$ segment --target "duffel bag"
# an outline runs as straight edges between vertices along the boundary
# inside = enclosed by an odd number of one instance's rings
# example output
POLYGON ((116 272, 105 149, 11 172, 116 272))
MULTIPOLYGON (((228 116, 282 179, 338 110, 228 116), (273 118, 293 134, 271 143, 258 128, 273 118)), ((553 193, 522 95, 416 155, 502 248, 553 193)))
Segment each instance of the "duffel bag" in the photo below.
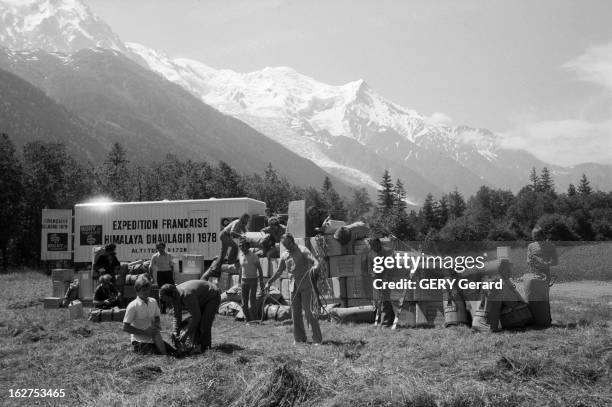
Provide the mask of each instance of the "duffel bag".
POLYGON ((344 308, 334 308, 329 311, 329 314, 333 321, 340 323, 373 323, 375 319, 376 315, 376 311, 375 306, 371 305, 369 306, 364 306, 344 308))
POLYGON ((291 319, 291 310, 289 306, 285 305, 271 304, 267 304, 264 308, 264 319, 267 320, 283 321, 286 320, 291 319))

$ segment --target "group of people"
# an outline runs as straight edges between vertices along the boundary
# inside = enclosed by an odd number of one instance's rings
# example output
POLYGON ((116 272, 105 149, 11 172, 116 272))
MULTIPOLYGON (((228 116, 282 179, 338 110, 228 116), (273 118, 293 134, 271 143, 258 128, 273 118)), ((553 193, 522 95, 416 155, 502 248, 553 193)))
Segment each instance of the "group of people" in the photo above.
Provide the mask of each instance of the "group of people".
MULTIPOLYGON (((166 307, 171 306, 174 314, 174 338, 180 343, 189 342, 195 349, 203 351, 211 347, 211 328, 221 300, 221 294, 217 286, 206 280, 219 270, 227 254, 229 263, 237 263, 240 269, 243 309, 247 322, 257 319, 257 288, 265 293, 286 270, 291 276, 290 302, 292 314, 294 343, 305 343, 307 339, 303 318, 303 313, 312 329, 312 340, 315 345, 322 343, 322 335, 319 323, 311 308, 319 262, 307 247, 297 244, 292 234, 286 232, 275 218, 270 218, 265 231, 286 248, 280 257, 278 270, 265 283, 257 251, 245 238, 249 216, 245 214, 227 225, 219 235, 222 245, 216 268, 212 268, 199 280, 191 280, 178 285, 174 285, 171 256, 165 251, 165 243, 156 244, 157 251, 151 259, 150 271, 159 286, 160 307, 150 295, 152 283, 148 275, 142 275, 136 280, 135 289, 137 296, 127 307, 122 329, 130 334, 134 351, 141 353, 169 354, 175 350, 161 338, 160 314, 166 312, 166 307), (183 322, 183 311, 188 311, 191 317, 183 322)), ((528 247, 528 263, 530 270, 548 281, 550 277, 550 267, 557 264, 556 251, 540 229, 536 228, 533 233, 534 241, 528 247)), ((95 307, 106 308, 117 305, 121 298, 113 284, 113 276, 105 272, 100 278, 100 284, 95 292, 94 303, 95 307)), ((377 309, 377 319, 381 325, 389 326, 393 323, 394 313, 389 290, 375 290, 374 303, 377 309)), ((384 247, 378 238, 369 239, 368 267, 372 270, 371 263, 373 258, 379 256, 392 256, 392 251, 384 247)), ((105 253, 96 263, 98 270, 113 271, 117 264, 113 245, 109 245, 105 253)))

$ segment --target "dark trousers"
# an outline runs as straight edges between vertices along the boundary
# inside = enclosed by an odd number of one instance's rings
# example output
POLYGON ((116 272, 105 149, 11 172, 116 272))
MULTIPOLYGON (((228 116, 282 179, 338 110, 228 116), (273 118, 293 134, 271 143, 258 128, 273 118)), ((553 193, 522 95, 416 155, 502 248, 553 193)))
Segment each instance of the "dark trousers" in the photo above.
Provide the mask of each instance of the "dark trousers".
POLYGON ((251 321, 257 319, 258 313, 256 297, 257 293, 257 278, 243 278, 241 284, 242 306, 243 312, 245 316, 246 321, 251 321))
POLYGON ((374 305, 376 309, 377 322, 385 326, 392 326, 395 318, 395 314, 393 309, 393 305, 391 301, 390 294, 389 290, 374 290, 374 305))
POLYGON ((201 318, 199 330, 199 337, 196 343, 200 343, 203 350, 210 348, 212 340, 211 335, 212 326, 221 301, 220 293, 218 291, 215 296, 214 294, 204 305, 201 309, 201 318))
POLYGON ((312 290, 309 283, 307 287, 303 287, 299 290, 291 292, 291 304, 293 324, 293 332, 295 342, 306 342, 307 340, 303 319, 302 309, 306 315, 306 318, 310 325, 312 330, 312 334, 313 342, 318 343, 322 343, 322 335, 318 320, 311 311, 312 290))
MULTIPOLYGON (((159 288, 160 288, 165 284, 174 284, 173 274, 173 270, 158 270, 157 273, 157 283, 159 288)), ((163 314, 167 313, 166 312, 166 304, 160 299, 159 304, 160 302, 160 312, 163 314)))
POLYGON ((236 262, 238 253, 238 245, 234 241, 229 235, 221 235, 220 239, 221 241, 221 251, 220 255, 218 259, 217 267, 216 271, 220 274, 222 265, 225 258, 229 251, 228 259, 228 263, 232 264, 236 262))

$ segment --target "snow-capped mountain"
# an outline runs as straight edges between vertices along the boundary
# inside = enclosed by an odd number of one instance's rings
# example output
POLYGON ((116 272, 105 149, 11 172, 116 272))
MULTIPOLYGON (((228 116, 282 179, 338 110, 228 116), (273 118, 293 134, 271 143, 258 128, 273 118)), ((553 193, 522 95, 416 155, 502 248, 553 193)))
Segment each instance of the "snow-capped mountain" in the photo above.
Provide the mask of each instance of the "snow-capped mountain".
MULTIPOLYGON (((134 61, 187 90, 205 103, 246 123, 273 140, 351 185, 375 188, 384 169, 389 169, 393 177, 403 179, 410 201, 418 202, 429 192, 436 194, 456 188, 468 195, 484 184, 515 190, 524 185, 531 166, 542 168, 545 164, 526 151, 502 149, 500 137, 485 129, 464 126, 454 127, 446 126, 416 112, 393 103, 377 93, 363 79, 336 86, 323 83, 285 67, 276 67, 243 74, 229 70, 212 68, 200 62, 187 59, 172 59, 146 46, 133 43, 123 43, 110 27, 79 0, 0 0, 0 45, 15 50, 40 49, 49 52, 73 53, 85 48, 108 48, 122 53, 134 61)), ((560 186, 575 181, 581 176, 573 170, 549 165, 560 186)))
MULTIPOLYGON (((496 160, 500 139, 487 130, 464 127, 451 128, 439 125, 414 111, 395 104, 376 93, 363 79, 338 86, 328 85, 301 74, 288 67, 278 67, 242 74, 229 70, 216 70, 200 62, 187 59, 171 59, 142 45, 127 43, 128 49, 145 60, 149 68, 187 89, 207 103, 226 113, 239 118, 289 148, 307 157, 320 166, 354 184, 376 185, 381 173, 381 166, 371 165, 376 162, 395 167, 395 175, 403 179, 408 185, 423 184, 423 178, 429 181, 427 186, 430 191, 448 190, 454 187, 470 190, 469 185, 481 185, 484 179, 463 163, 474 161, 491 162, 496 160), (366 158, 358 145, 371 153, 366 158), (360 155, 350 158, 351 150, 360 155), (342 152, 337 148, 342 144, 342 152)), ((422 189, 415 185, 412 198, 416 200, 422 189)))
POLYGON ((0 44, 10 49, 17 50, 24 50, 41 49, 52 52, 74 52, 81 49, 99 47, 113 49, 125 52, 126 48, 121 40, 106 23, 92 13, 87 5, 77 0, 0 0, 0 44))

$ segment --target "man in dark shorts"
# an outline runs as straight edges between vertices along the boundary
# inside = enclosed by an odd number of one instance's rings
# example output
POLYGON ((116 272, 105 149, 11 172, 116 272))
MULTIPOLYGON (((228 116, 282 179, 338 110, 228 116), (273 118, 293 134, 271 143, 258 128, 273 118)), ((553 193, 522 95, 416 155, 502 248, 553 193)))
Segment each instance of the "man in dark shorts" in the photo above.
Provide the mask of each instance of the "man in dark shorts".
POLYGON ((211 347, 211 333, 212 325, 221 301, 221 294, 219 289, 213 284, 203 280, 190 280, 176 286, 172 284, 166 284, 161 287, 159 294, 161 299, 172 306, 174 314, 174 332, 180 342, 188 340, 197 348, 199 346, 202 352, 211 347), (191 318, 185 331, 181 332, 183 310, 189 311, 191 318))

